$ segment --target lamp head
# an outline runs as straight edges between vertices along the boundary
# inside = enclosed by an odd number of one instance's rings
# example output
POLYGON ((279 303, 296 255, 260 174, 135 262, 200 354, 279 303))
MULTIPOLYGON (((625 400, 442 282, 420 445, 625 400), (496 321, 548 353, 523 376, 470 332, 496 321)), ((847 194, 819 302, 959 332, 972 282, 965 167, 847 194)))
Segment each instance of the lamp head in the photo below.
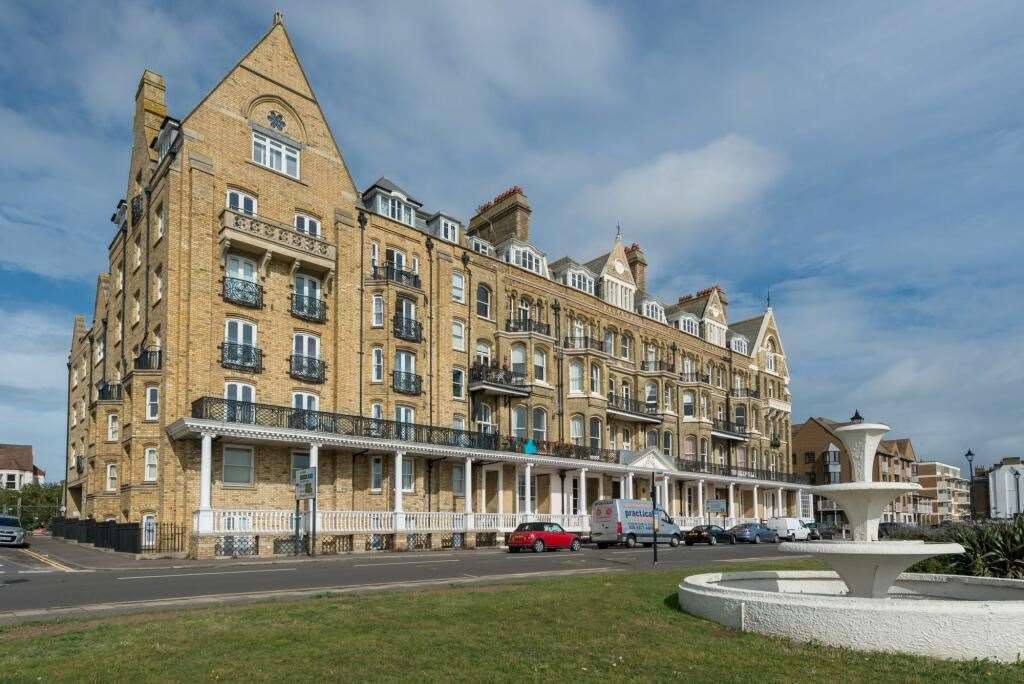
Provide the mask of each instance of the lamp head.
POLYGON ((853 423, 858 424, 863 423, 864 419, 859 412, 859 410, 855 410, 854 414, 850 420, 853 423))

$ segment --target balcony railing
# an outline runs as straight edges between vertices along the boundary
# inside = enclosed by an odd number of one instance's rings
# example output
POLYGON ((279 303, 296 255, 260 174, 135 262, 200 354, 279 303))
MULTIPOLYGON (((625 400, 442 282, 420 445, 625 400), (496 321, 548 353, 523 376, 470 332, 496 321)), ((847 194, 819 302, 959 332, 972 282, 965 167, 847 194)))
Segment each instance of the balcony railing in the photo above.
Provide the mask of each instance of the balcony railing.
POLYGON ((672 373, 675 369, 674 363, 670 361, 660 360, 646 360, 641 362, 641 371, 650 372, 667 372, 672 373))
POLYGON ((393 333, 395 337, 407 341, 418 342, 422 341, 422 324, 414 319, 396 315, 393 319, 393 333))
POLYGON ((122 385, 119 383, 108 383, 104 382, 97 386, 97 401, 116 401, 122 399, 122 385))
POLYGON ((607 396, 609 410, 616 410, 636 415, 653 417, 657 416, 658 411, 658 407, 656 403, 642 403, 629 398, 610 393, 607 396))
POLYGON ((470 369, 470 383, 485 383, 503 386, 508 388, 525 390, 527 387, 526 382, 527 378, 525 373, 489 366, 479 364, 475 364, 470 369))
POLYGON ((223 297, 225 301, 235 303, 246 307, 259 308, 263 307, 263 287, 259 283, 239 278, 231 277, 225 277, 223 280, 223 297))
POLYGON ((309 382, 321 383, 325 381, 325 371, 326 365, 324 361, 316 357, 305 356, 301 355, 294 355, 290 357, 290 373, 291 377, 309 382))
POLYGON ((223 367, 244 371, 257 372, 262 371, 262 350, 255 346, 230 342, 224 342, 221 347, 222 353, 221 363, 223 367))
POLYGON ((506 332, 532 332, 550 336, 550 324, 537 321, 527 318, 512 318, 506 321, 506 332))
POLYGON ((374 280, 386 280, 410 287, 417 288, 421 288, 421 283, 420 276, 413 272, 402 269, 392 264, 388 263, 383 265, 373 266, 371 275, 374 280))
POLYGON ((733 466, 726 464, 714 464, 707 461, 697 460, 677 459, 677 468, 682 471, 743 478, 783 482, 799 484, 806 483, 806 478, 795 474, 778 472, 773 470, 733 466))
POLYGON ((137 370, 159 370, 162 366, 162 350, 159 349, 143 350, 134 360, 134 368, 137 370))
POLYGON ((732 422, 733 421, 715 419, 713 422, 712 430, 719 432, 737 436, 743 438, 748 437, 748 429, 745 424, 732 422))
POLYGON ((773 434, 770 439, 770 447, 777 448, 781 446, 781 439, 778 434, 773 434))
POLYGON ((590 337, 579 337, 571 336, 564 338, 563 347, 567 349, 601 351, 605 351, 604 347, 601 341, 590 337))
POLYGON ((316 297, 312 297, 298 294, 293 294, 291 311, 293 315, 305 320, 313 322, 324 322, 326 319, 326 311, 327 307, 326 302, 316 297))
POLYGON ((734 397, 741 398, 759 398, 760 394, 758 390, 750 388, 735 387, 730 390, 730 394, 734 397))
POLYGON ((392 386, 395 391, 405 394, 416 395, 421 394, 422 390, 422 377, 418 374, 396 370, 392 372, 392 386))
POLYGON ((710 375, 700 372, 692 372, 690 373, 681 373, 680 378, 683 383, 692 383, 694 384, 699 383, 710 384, 710 375))

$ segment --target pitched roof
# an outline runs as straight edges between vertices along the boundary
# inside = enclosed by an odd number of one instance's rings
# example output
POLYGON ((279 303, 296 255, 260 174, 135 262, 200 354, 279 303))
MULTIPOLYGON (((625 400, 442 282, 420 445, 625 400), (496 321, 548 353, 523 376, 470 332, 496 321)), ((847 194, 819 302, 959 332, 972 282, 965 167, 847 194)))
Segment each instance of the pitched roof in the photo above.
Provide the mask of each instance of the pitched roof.
POLYGON ((375 187, 380 188, 389 192, 396 192, 401 194, 407 198, 412 203, 422 206, 422 204, 409 193, 386 177, 382 176, 361 193, 364 197, 375 187))
POLYGON ((752 318, 734 323, 729 326, 729 330, 736 334, 744 336, 753 345, 756 341, 764 320, 766 314, 761 314, 752 318))
POLYGON ((597 274, 602 274, 610 256, 610 252, 608 252, 582 264, 588 269, 597 274))
POLYGON ((679 313, 691 313, 699 318, 703 318, 706 307, 710 297, 710 293, 695 297, 681 297, 676 303, 666 307, 666 315, 673 315, 679 313))
POLYGON ((34 471, 32 445, 0 444, 0 470, 34 471))

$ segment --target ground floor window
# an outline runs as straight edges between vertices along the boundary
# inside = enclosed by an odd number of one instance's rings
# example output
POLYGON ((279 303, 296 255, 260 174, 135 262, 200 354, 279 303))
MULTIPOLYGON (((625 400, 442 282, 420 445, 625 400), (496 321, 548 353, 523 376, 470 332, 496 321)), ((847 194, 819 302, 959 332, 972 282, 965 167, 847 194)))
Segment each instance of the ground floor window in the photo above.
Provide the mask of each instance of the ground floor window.
POLYGON ((253 472, 254 458, 253 451, 250 447, 225 446, 223 453, 223 484, 231 486, 246 486, 253 484, 253 472))
POLYGON ((461 463, 455 463, 452 468, 452 491, 454 496, 465 496, 465 466, 461 463))
MULTIPOLYGON (((527 510, 526 503, 526 479, 524 473, 520 473, 517 477, 518 483, 518 493, 519 511, 523 512, 527 510)), ((529 511, 536 512, 537 484, 537 476, 533 475, 530 482, 531 486, 530 490, 529 511)))

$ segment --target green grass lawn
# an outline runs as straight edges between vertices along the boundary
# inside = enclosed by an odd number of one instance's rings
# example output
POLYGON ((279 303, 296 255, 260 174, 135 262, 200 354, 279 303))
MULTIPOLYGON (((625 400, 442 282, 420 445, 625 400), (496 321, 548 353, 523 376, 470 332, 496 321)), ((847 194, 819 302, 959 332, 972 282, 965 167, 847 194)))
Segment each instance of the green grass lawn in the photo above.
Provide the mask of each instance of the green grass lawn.
MULTIPOLYGON (((1024 681, 1024 667, 977 662, 953 663, 918 657, 861 653, 738 633, 678 611, 675 590, 682 571, 662 570, 633 574, 617 573, 488 586, 442 588, 412 592, 364 594, 140 616, 128 615, 87 623, 40 623, 0 629, 0 681, 60 681, 357 680, 449 680, 472 681, 533 680, 677 680, 727 682, 854 681, 1024 681)), ((770 564, 774 568, 818 567, 798 561, 770 564)), ((730 570, 765 568, 765 563, 731 565, 730 570)))

